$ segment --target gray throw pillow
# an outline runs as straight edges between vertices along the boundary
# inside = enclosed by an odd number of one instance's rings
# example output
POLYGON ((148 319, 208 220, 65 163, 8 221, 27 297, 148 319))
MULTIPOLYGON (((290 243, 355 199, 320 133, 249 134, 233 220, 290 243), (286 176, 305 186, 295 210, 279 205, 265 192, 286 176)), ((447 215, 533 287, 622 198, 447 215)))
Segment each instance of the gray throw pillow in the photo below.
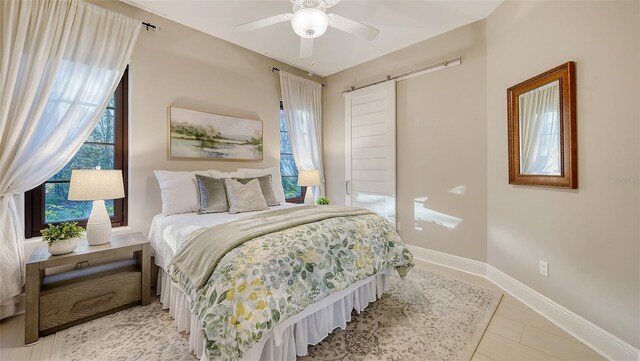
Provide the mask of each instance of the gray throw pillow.
POLYGON ((221 179, 195 174, 199 193, 199 203, 200 207, 197 214, 202 214, 223 212, 227 212, 229 209, 229 205, 227 199, 226 189, 224 179, 221 179))
POLYGON ((259 183, 262 193, 268 206, 277 206, 280 204, 276 198, 273 190, 272 177, 271 173, 263 176, 258 177, 242 178, 232 178, 243 184, 246 184, 252 180, 257 179, 259 183))
POLYGON ((224 179, 229 205, 229 213, 235 214, 235 213, 264 210, 269 209, 261 190, 259 181, 256 179, 250 181, 245 185, 235 180, 226 178, 228 179, 224 179))

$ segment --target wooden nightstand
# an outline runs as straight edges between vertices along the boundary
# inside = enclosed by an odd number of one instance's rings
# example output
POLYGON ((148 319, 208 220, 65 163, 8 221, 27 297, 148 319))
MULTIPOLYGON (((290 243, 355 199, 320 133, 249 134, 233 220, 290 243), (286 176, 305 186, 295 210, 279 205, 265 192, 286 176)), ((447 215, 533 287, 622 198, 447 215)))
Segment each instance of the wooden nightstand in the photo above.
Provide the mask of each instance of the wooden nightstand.
POLYGON ((146 305, 150 303, 150 271, 151 265, 149 241, 140 233, 112 236, 110 243, 90 247, 86 241, 80 241, 75 251, 64 255, 54 256, 49 253, 46 246, 36 248, 26 265, 25 345, 36 342, 39 337, 139 304, 146 305), (87 264, 91 261, 95 262, 101 259, 107 259, 97 265, 93 265, 51 275, 46 275, 46 268, 69 265, 87 264), (133 255, 132 259, 120 259, 127 255, 133 255))

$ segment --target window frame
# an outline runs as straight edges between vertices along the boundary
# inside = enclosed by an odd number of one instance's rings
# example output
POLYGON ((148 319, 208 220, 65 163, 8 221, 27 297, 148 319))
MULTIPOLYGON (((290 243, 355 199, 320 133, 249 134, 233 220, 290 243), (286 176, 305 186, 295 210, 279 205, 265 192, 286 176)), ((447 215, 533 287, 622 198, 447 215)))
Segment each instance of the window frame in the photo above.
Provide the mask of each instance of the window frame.
MULTIPOLYGON (((304 187, 298 186, 301 190, 301 195, 297 197, 287 198, 284 200, 288 203, 303 204, 304 202, 307 187, 304 187)), ((280 138, 281 140, 282 138, 282 133, 286 132, 288 136, 290 140, 290 136, 288 133, 288 129, 284 132, 279 126, 280 138)), ((280 158, 284 155, 289 155, 293 156, 293 153, 284 153, 280 150, 280 158)), ((281 178, 293 178, 297 176, 286 176, 281 174, 281 178)), ((282 100, 281 102, 280 100, 280 111, 284 111, 283 104, 282 100)))
MULTIPOLYGON (((286 198, 285 200, 287 203, 302 204, 304 203, 304 201, 306 193, 306 187, 297 186, 301 188, 301 196, 297 197, 290 198, 286 198)), ((294 177, 292 176, 286 176, 289 177, 294 177)))
MULTIPOLYGON (((114 215, 111 219, 112 227, 116 227, 127 226, 128 218, 128 67, 124 73, 114 93, 114 114, 115 118, 114 153, 114 169, 122 169, 124 190, 125 197, 123 198, 114 200, 114 215)), ((45 228, 50 223, 45 222, 45 185, 48 183, 65 183, 68 181, 47 181, 37 187, 29 191, 25 192, 25 238, 29 238, 41 236, 40 231, 45 228)), ((77 222, 81 227, 86 227, 87 219, 78 219, 74 220, 65 220, 77 222)), ((99 142, 86 142, 82 144, 104 144, 99 142)), ((50 222, 55 224, 61 222, 50 222)))

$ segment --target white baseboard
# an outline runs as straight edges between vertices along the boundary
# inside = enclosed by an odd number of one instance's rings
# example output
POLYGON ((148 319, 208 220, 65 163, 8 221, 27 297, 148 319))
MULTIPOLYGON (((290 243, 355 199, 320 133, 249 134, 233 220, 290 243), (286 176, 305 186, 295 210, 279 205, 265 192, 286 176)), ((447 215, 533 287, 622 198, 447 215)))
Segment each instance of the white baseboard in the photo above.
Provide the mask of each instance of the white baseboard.
POLYGON ((479 276, 484 277, 486 273, 486 263, 437 251, 411 245, 406 245, 413 255, 415 259, 439 265, 479 276))
POLYGON ((482 262, 410 245, 406 245, 417 260, 428 262, 479 276, 484 277, 546 318, 609 360, 635 360, 640 361, 640 350, 543 295, 521 282, 492 266, 482 262))
POLYGON ((637 360, 639 356, 639 350, 596 325, 571 311, 503 272, 487 264, 487 279, 543 316, 594 350, 610 360, 637 360))

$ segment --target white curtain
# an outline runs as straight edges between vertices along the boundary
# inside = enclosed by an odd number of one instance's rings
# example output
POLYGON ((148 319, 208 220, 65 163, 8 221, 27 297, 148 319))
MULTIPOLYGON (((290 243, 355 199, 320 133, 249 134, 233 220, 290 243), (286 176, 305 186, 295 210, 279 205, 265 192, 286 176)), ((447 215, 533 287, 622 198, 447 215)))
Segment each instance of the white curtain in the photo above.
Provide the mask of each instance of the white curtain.
POLYGON ((1 26, 2 46, 0 56, 0 280, 0 300, 5 307, 11 305, 20 293, 24 282, 23 231, 13 195, 35 188, 59 171, 75 154, 97 124, 128 63, 141 27, 141 22, 106 9, 77 0, 63 1, 1 1, 1 26))
POLYGON ((314 199, 324 193, 324 176, 322 162, 322 85, 318 83, 286 72, 281 70, 279 73, 280 77, 281 94, 288 132, 296 165, 299 170, 320 170, 322 185, 314 188, 314 199))
POLYGON ((521 169, 522 174, 560 175, 560 133, 559 82, 557 81, 520 95, 519 99, 520 117, 521 169))

